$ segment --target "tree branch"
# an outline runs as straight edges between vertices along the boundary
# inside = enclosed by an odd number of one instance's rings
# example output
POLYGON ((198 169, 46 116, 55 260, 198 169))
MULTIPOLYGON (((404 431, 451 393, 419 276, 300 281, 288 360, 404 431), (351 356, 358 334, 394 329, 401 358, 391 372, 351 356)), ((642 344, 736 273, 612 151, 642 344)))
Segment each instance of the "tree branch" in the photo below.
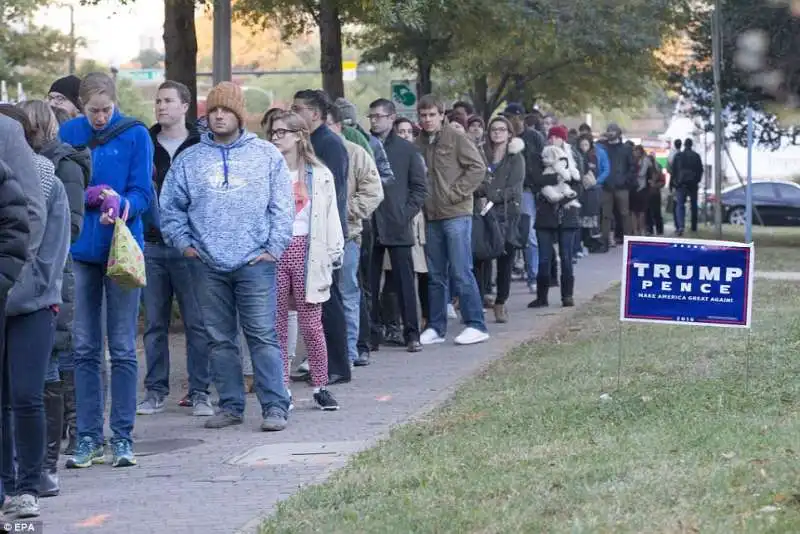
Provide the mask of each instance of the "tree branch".
MULTIPOLYGON (((318 8, 315 4, 313 0, 304 0, 303 3, 306 7, 306 9, 318 27, 320 26, 320 16, 318 8)), ((321 0, 324 1, 331 1, 329 0, 321 0)))
POLYGON ((504 96, 508 83, 511 79, 512 75, 508 73, 504 73, 499 84, 497 89, 487 103, 486 114, 491 113, 499 105, 502 96, 504 96))

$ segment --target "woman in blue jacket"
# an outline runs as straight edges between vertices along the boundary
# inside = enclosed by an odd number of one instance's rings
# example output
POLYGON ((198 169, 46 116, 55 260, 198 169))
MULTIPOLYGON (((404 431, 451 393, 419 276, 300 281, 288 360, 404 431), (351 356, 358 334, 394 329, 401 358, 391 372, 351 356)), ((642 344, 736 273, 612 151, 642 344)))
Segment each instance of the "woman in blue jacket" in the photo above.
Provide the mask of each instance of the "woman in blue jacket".
POLYGON ((123 288, 105 275, 115 220, 128 210, 127 225, 139 244, 143 248, 143 216, 152 200, 153 146, 147 128, 122 115, 117 107, 114 81, 104 73, 91 73, 82 80, 79 92, 85 115, 66 122, 60 128, 61 140, 74 146, 88 146, 92 153, 92 179, 86 192, 84 225, 78 240, 70 247, 74 262, 75 294, 74 340, 78 443, 74 456, 67 461, 67 468, 82 468, 104 462, 103 433, 103 390, 101 374, 104 357, 101 323, 101 305, 104 294, 107 302, 107 333, 111 364, 111 401, 110 426, 112 434, 113 467, 135 465, 132 437, 136 408, 137 379, 136 338, 140 290, 123 288))

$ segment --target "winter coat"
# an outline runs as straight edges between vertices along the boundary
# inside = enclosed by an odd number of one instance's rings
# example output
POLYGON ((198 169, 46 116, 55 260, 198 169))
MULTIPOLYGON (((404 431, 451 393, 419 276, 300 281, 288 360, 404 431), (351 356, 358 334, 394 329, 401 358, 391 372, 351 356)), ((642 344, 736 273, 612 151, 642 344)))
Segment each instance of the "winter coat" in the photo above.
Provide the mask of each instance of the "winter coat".
POLYGON ((55 177, 55 168, 50 160, 40 155, 34 155, 41 182, 41 188, 44 195, 47 209, 47 216, 41 245, 31 263, 32 268, 24 270, 9 294, 6 304, 6 314, 10 316, 25 315, 41 310, 61 305, 62 301, 61 297, 63 274, 70 243, 70 212, 66 193, 63 184, 55 177))
POLYGON ((9 291, 17 280, 26 261, 30 235, 27 203, 25 195, 20 185, 10 168, 0 159, 0 303, 4 303, 9 291))
POLYGON ((629 189, 636 184, 636 168, 634 162, 632 150, 627 144, 621 142, 615 143, 610 143, 607 142, 598 144, 605 152, 607 156, 609 164, 609 174, 602 182, 604 190, 610 191, 625 190, 629 189))
POLYGON ((333 175, 336 187, 337 205, 343 235, 347 235, 347 198, 348 170, 349 158, 342 139, 326 125, 322 124, 311 133, 310 140, 316 156, 326 165, 333 175))
POLYGON ((543 169, 541 157, 542 151, 546 143, 543 135, 537 131, 531 128, 525 128, 520 137, 525 144, 524 152, 525 162, 525 170, 526 174, 523 188, 532 190, 537 180, 543 169))
POLYGON ((424 165, 417 149, 414 145, 398 136, 392 131, 387 136, 384 142, 384 146, 395 180, 383 183, 384 199, 375 212, 376 243, 386 246, 413 246, 415 242, 413 220, 420 211, 425 201, 427 189, 424 165))
POLYGON ((428 171, 428 195, 425 201, 425 213, 428 222, 473 215, 473 193, 485 179, 486 167, 477 146, 464 135, 445 123, 440 131, 432 135, 423 132, 418 139, 418 144, 423 154, 428 171))
MULTIPOLYGON (((580 209, 575 207, 564 207, 568 200, 555 203, 550 203, 540 191, 544 186, 554 186, 558 184, 560 179, 558 173, 547 173, 547 168, 536 182, 534 192, 536 199, 536 211, 535 226, 537 230, 575 229, 580 227, 580 209)), ((567 160, 567 168, 564 177, 569 176, 571 180, 566 183, 575 191, 580 199, 583 188, 581 184, 581 177, 574 160, 570 146, 565 144, 562 152, 567 160)))
POLYGON ((348 234, 347 239, 352 239, 360 245, 362 229, 362 221, 369 218, 384 198, 384 194, 379 173, 373 158, 368 151, 356 144, 345 139, 345 145, 349 158, 348 181, 348 212, 347 216, 348 234))
MULTIPOLYGON (((130 128, 104 144, 92 149, 92 169, 91 186, 105 184, 121 196, 120 211, 127 205, 129 210, 127 224, 138 244, 143 248, 143 225, 142 216, 150 207, 153 195, 152 181, 153 171, 153 145, 146 127, 138 125, 130 128)), ((92 208, 85 211, 83 231, 71 249, 74 260, 88 263, 103 264, 107 262, 114 229, 114 224, 100 224, 100 209, 92 208)), ((96 132, 84 115, 61 124, 60 135, 62 141, 76 147, 86 147, 96 132)), ((116 108, 106 129, 124 118, 116 108)))
MULTIPOLYGON (((524 154, 525 142, 519 138, 514 138, 509 142, 506 154, 502 160, 495 166, 494 171, 490 171, 486 180, 476 191, 476 195, 493 203, 492 211, 497 218, 504 232, 507 233, 507 222, 520 214, 521 208, 523 185, 526 175, 526 164, 524 154)), ((493 157, 488 142, 485 151, 486 160, 491 161, 493 157)))
MULTIPOLYGON (((54 164, 56 177, 60 179, 64 187, 69 204, 71 229, 70 242, 74 243, 78 238, 82 229, 84 213, 84 192, 90 181, 91 175, 91 152, 87 149, 77 150, 69 145, 58 141, 54 141, 44 146, 40 154, 48 158, 54 164)), ((62 304, 58 312, 54 348, 55 352, 72 351, 72 331, 74 316, 75 283, 71 255, 68 255, 63 272, 62 291, 62 304)))
MULTIPOLYGON (((186 127, 189 134, 187 138, 178 148, 172 158, 168 152, 158 141, 158 136, 162 129, 160 124, 156 124, 150 128, 150 134, 154 149, 154 184, 157 197, 160 195, 164 180, 174 159, 186 149, 200 142, 200 134, 196 128, 187 122, 186 127)), ((163 244, 164 242, 160 230, 160 222, 159 217, 149 214, 145 219, 145 232, 144 239, 149 242, 163 244)), ((153 206, 157 206, 156 202, 153 206)))
POLYGON ((275 146, 245 130, 238 139, 229 144, 218 144, 209 133, 202 137, 202 142, 187 149, 173 162, 164 181, 160 197, 161 231, 166 244, 182 251, 189 247, 196 249, 201 259, 210 269, 221 272, 234 272, 263 253, 268 253, 278 260, 292 239, 292 227, 295 215, 291 180, 285 160, 275 146))
POLYGON ((677 176, 677 180, 675 180, 675 187, 688 188, 695 188, 700 184, 704 171, 703 163, 699 155, 691 149, 687 148, 673 159, 673 168, 677 176))
POLYGON ((308 251, 307 255, 305 285, 306 303, 322 303, 329 300, 333 270, 341 267, 344 250, 344 240, 339 218, 333 174, 325 166, 313 166, 311 170, 311 177, 306 183, 311 201, 309 217, 308 251))
MULTIPOLYGON (((425 217, 421 210, 412 221, 412 230, 415 242, 411 249, 413 269, 415 273, 428 273, 427 262, 424 247, 426 243, 425 226, 425 217)), ((390 255, 387 250, 384 255, 383 266, 383 270, 392 270, 390 255)))

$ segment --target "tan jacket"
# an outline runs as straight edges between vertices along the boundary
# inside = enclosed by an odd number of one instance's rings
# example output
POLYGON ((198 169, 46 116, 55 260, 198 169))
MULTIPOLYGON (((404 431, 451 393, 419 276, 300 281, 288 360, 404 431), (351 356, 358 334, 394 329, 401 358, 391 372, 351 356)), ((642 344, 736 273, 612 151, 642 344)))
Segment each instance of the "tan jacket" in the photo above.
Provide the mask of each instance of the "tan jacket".
POLYGON ((483 181, 486 175, 487 169, 482 156, 477 146, 464 135, 445 124, 440 131, 431 137, 424 133, 417 139, 428 169, 428 196, 425 202, 425 211, 428 221, 444 220, 462 216, 471 216, 473 209, 473 193, 483 181))
POLYGON ((341 267, 344 248, 344 242, 337 204, 333 174, 324 166, 314 166, 311 187, 311 208, 309 226, 309 245, 306 266, 306 303, 321 303, 329 300, 333 269, 341 267))
POLYGON ((352 239, 361 244, 362 220, 368 219, 377 208, 383 199, 383 187, 377 167, 373 158, 364 148, 342 137, 348 156, 349 164, 348 169, 348 212, 347 216, 348 230, 348 239, 352 239))

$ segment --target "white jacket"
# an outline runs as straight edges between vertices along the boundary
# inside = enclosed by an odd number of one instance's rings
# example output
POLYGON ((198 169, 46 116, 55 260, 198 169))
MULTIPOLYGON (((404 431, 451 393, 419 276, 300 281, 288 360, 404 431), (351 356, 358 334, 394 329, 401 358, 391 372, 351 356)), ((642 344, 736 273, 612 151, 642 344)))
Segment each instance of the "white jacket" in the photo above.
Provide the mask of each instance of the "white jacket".
MULTIPOLYGON (((312 183, 308 184, 311 198, 305 284, 307 303, 322 303, 329 300, 333 270, 341 267, 344 248, 344 240, 338 212, 334 179, 332 173, 324 166, 313 166, 312 171, 312 183)), ((305 173, 301 170, 301 178, 305 179, 305 173)))

